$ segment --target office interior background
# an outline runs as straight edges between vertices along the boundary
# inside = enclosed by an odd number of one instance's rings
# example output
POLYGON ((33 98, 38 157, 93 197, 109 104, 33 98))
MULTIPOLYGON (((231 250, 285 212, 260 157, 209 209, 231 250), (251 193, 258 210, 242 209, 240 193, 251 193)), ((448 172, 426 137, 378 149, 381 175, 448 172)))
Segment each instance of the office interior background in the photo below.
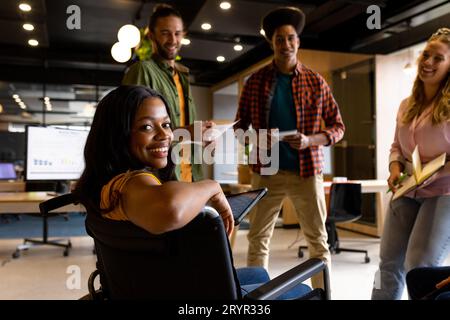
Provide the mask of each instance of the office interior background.
MULTIPOLYGON (((440 27, 447 26, 450 19, 450 2, 439 0, 420 1, 412 0, 336 0, 299 1, 241 0, 220 1, 212 0, 175 1, 102 0, 3 0, 0 12, 0 142, 0 162, 13 163, 19 181, 23 181, 27 143, 26 126, 45 126, 88 131, 98 101, 120 83, 127 67, 139 58, 137 50, 125 49, 120 63, 112 55, 112 48, 118 41, 118 31, 124 25, 133 24, 143 32, 153 7, 163 1, 175 6, 182 14, 187 32, 185 41, 179 54, 181 63, 190 69, 193 94, 200 120, 212 119, 220 124, 230 123, 234 120, 240 92, 247 78, 259 68, 271 62, 271 50, 260 31, 260 19, 269 11, 281 5, 297 6, 306 13, 306 26, 301 36, 300 61, 323 76, 329 84, 338 103, 347 129, 343 141, 325 150, 325 178, 344 177, 350 180, 386 180, 388 176, 388 155, 394 132, 396 112, 401 100, 409 95, 416 73, 416 61, 428 37, 440 27), (380 28, 370 28, 368 20, 375 12, 379 9, 380 28)), ((88 237, 81 237, 73 243, 83 248, 83 256, 60 257, 57 248, 43 249, 38 253, 31 251, 16 260, 9 259, 14 247, 22 242, 20 233, 16 238, 0 239, 0 274, 7 274, 9 278, 0 282, 0 299, 76 298, 81 292, 58 295, 31 290, 8 295, 9 289, 29 282, 29 269, 36 263, 48 277, 45 282, 53 281, 50 270, 44 259, 71 259, 69 263, 95 267, 95 257, 87 257, 90 243, 88 237)), ((336 272, 353 273, 364 268, 364 278, 372 277, 376 267, 379 239, 382 221, 379 212, 384 212, 389 199, 385 192, 363 194, 363 217, 346 229, 360 232, 355 234, 340 230, 357 243, 364 240, 371 249, 372 262, 369 267, 353 261, 336 267, 336 272)), ((228 190, 242 182, 238 163, 204 165, 205 176, 218 181, 228 190)), ((279 257, 275 249, 273 256, 275 273, 282 272, 286 265, 298 262, 298 257, 285 257, 282 252, 297 234, 297 230, 277 230, 282 241, 273 244, 280 247, 279 257)), ((245 264, 246 230, 240 230, 233 242, 237 264, 245 264)), ((238 152, 232 136, 227 134, 228 143, 219 144, 216 157, 238 152), (234 146, 225 151, 223 145, 234 146)), ((368 283, 359 297, 338 293, 333 298, 365 299, 369 297, 371 280, 364 280, 368 283)), ((335 280, 333 292, 345 292, 339 286, 346 286, 344 276, 335 280)), ((34 289, 41 284, 35 278, 34 289)), ((2 220, 2 224, 19 222, 2 220)), ((82 284, 85 289, 88 272, 82 284)), ((12 183, 6 179, 1 184, 12 183)), ((67 274, 56 276, 63 279, 67 274)))

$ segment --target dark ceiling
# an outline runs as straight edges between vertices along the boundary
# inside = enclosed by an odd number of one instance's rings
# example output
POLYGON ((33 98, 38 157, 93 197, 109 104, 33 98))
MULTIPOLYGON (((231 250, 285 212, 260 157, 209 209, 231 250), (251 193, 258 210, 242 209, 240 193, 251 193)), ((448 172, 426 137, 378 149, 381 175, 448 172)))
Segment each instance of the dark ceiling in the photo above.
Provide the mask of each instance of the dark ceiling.
MULTIPOLYGON (((272 9, 282 5, 293 5, 303 9, 307 17, 306 26, 301 38, 302 48, 356 53, 385 54, 424 40, 438 27, 450 25, 450 1, 435 0, 427 1, 405 0, 319 0, 315 1, 229 0, 232 6, 228 11, 220 10, 218 0, 174 0, 163 2, 175 5, 183 15, 191 44, 181 49, 182 63, 190 68, 194 84, 210 86, 270 55, 270 48, 259 33, 261 17, 272 9), (369 30, 365 24, 369 16, 366 12, 368 5, 377 4, 381 9, 381 30, 369 30), (203 31, 199 26, 206 21, 212 24, 211 31, 203 31), (237 53, 232 47, 238 40, 245 49, 237 53), (218 55, 224 56, 227 60, 222 63, 215 61, 218 55)), ((110 55, 111 46, 117 41, 117 31, 124 24, 133 23, 139 27, 145 26, 153 6, 160 1, 116 0, 26 0, 34 9, 29 13, 21 13, 18 8, 19 0, 2 0, 0 15, 0 81, 22 81, 44 83, 75 84, 86 84, 114 86, 119 84, 126 66, 115 62, 110 55), (66 29, 67 6, 77 4, 81 10, 81 30, 70 30, 66 29), (29 33, 22 28, 23 22, 32 22, 36 29, 29 33), (32 36, 40 42, 40 46, 32 48, 26 42, 32 36)))

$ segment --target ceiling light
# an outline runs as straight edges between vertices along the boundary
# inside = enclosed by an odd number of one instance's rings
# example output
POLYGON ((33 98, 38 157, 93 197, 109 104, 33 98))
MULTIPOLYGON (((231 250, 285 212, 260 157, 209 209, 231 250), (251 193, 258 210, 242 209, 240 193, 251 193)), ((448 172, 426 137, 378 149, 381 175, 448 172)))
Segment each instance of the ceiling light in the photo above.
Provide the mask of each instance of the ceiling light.
POLYGON ((44 96, 44 101, 49 101, 50 99, 47 95, 45 98, 44 96))
POLYGON ((121 27, 118 32, 118 39, 120 43, 122 43, 130 48, 134 48, 135 47, 139 44, 140 40, 140 33, 139 29, 135 26, 131 24, 128 24, 121 27))
POLYGON ((192 42, 187 38, 184 38, 181 40, 181 44, 184 45, 188 45, 192 42))
POLYGON ((19 103, 19 102, 23 101, 19 98, 15 98, 15 100, 14 98, 15 102, 19 103))
POLYGON ((18 99, 19 97, 19 95, 17 94, 13 94, 12 97, 14 99, 18 99))
POLYGON ((28 39, 28 44, 31 46, 38 46, 39 42, 38 41, 34 39, 30 39, 29 41, 28 39))
POLYGON ((225 1, 220 3, 220 8, 224 10, 227 10, 231 8, 231 4, 228 2, 225 1))
POLYGON ((19 3, 19 9, 25 12, 27 12, 31 11, 31 6, 29 4, 25 3, 21 3, 20 5, 19 3))
POLYGON ((216 60, 219 62, 224 62, 225 61, 225 57, 223 56, 217 56, 216 60))
POLYGON ((265 36, 265 31, 262 29, 260 29, 260 34, 264 36, 265 36))
POLYGON ((239 44, 237 44, 233 47, 235 51, 242 51, 243 50, 243 46, 239 44))
POLYGON ((212 28, 211 24, 207 23, 203 23, 201 26, 202 29, 205 30, 210 30, 212 28))
POLYGON ((131 49, 122 43, 121 42, 117 42, 112 46, 111 50, 111 54, 114 59, 118 62, 123 63, 127 61, 131 58, 132 52, 131 54, 131 49))
POLYGON ((26 23, 24 24, 23 25, 23 29, 27 30, 28 31, 32 31, 34 30, 34 26, 32 24, 26 23))

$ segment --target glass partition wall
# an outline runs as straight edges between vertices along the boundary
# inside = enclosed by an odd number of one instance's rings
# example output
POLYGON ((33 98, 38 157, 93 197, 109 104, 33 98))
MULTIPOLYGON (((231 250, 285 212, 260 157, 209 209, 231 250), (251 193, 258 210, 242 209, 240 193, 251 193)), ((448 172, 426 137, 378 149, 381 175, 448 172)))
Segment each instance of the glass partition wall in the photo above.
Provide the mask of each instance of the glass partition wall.
POLYGON ((95 109, 96 104, 112 87, 89 85, 64 85, 18 82, 0 82, 0 103, 3 107, 0 115, 1 131, 23 131, 26 124, 43 125, 90 126, 95 109))
POLYGON ((25 129, 27 125, 38 126, 53 126, 63 128, 83 130, 89 130, 97 103, 112 87, 89 85, 64 85, 22 82, 0 81, 0 162, 13 162, 17 168, 23 169, 25 156, 25 129))
MULTIPOLYGON (((376 178, 376 125, 375 102, 375 83, 374 60, 371 59, 338 69, 333 71, 332 75, 333 93, 338 104, 346 127, 344 139, 333 147, 333 166, 334 176, 339 176, 346 177, 350 180, 368 180, 376 178)), ((363 194, 363 217, 358 223, 375 224, 375 194, 363 194)))

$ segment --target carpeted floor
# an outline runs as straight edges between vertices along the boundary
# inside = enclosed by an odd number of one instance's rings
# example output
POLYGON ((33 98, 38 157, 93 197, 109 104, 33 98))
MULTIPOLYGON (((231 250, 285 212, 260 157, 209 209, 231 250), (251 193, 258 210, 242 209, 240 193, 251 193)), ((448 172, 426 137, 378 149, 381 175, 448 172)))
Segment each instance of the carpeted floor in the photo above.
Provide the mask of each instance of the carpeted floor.
MULTIPOLYGON (((43 222, 42 217, 26 215, 18 215, 19 219, 16 218, 16 215, 3 215, 0 218, 0 239, 29 238, 41 238, 43 233, 43 222)), ((82 214, 74 212, 66 214, 67 220, 61 215, 48 218, 48 237, 54 237, 87 236, 84 224, 85 216, 82 214)))

